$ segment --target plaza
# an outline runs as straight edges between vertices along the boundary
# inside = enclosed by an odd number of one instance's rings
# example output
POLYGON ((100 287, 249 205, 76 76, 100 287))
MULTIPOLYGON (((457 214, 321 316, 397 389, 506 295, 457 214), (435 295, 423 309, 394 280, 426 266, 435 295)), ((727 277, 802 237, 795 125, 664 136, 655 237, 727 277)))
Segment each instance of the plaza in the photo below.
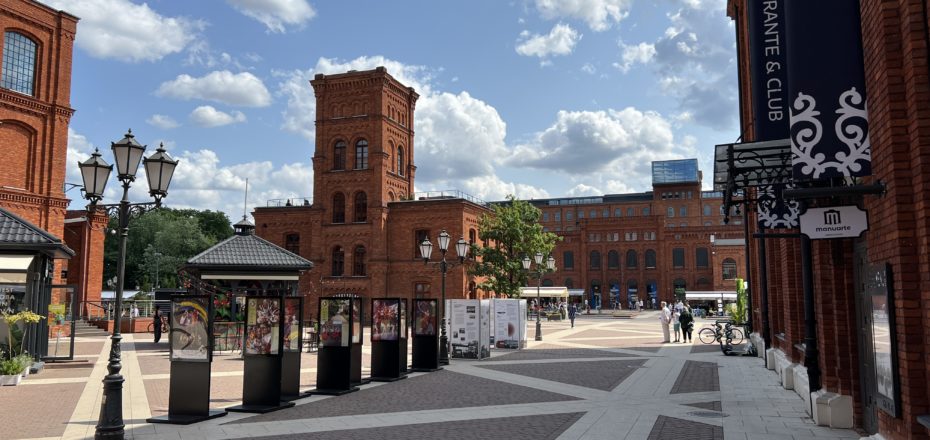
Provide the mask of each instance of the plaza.
MULTIPOLYGON (((169 362, 166 343, 154 344, 148 334, 127 335, 123 342, 124 408, 127 438, 141 439, 202 438, 415 439, 682 439, 765 439, 860 438, 855 431, 820 427, 799 407, 800 397, 778 385, 777 377, 767 372, 759 358, 725 357, 717 345, 663 343, 656 312, 645 312, 630 320, 582 314, 571 329, 567 321, 543 322, 545 340, 521 350, 493 350, 491 358, 482 361, 456 360, 438 372, 413 374, 398 382, 365 384, 360 391, 342 396, 313 396, 298 400, 295 407, 262 415, 234 414, 188 426, 146 424, 145 418, 167 414, 169 362)), ((0 412, 18 414, 5 425, 3 439, 78 439, 92 436, 99 408, 99 384, 105 369, 108 342, 100 336, 76 341, 76 356, 94 363, 93 368, 49 369, 30 377, 17 387, 4 389, 0 412)), ((216 353, 212 367, 211 408, 222 408, 239 404, 242 394, 242 360, 237 352, 216 353)), ((302 353, 301 386, 312 389, 316 378, 316 353, 302 353)), ((363 375, 367 376, 370 359, 370 343, 364 346, 363 375)), ((712 321, 699 319, 694 329, 698 330, 712 321)))

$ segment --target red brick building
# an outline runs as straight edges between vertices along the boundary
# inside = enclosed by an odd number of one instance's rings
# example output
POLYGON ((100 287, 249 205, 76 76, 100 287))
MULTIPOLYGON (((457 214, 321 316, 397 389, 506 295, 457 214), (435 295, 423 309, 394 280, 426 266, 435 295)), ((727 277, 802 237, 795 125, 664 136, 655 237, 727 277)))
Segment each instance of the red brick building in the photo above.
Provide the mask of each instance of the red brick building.
MULTIPOLYGON (((751 239, 752 273, 753 312, 758 331, 770 333, 766 365, 781 376, 784 387, 796 390, 805 400, 805 408, 820 425, 861 428, 877 439, 930 439, 930 371, 927 367, 930 356, 930 291, 930 159, 930 93, 928 1, 858 1, 861 40, 871 152, 871 176, 863 178, 860 184, 884 183, 886 194, 861 196, 856 199, 870 214, 869 230, 859 238, 812 240, 812 265, 816 348, 819 355, 820 390, 810 388, 810 364, 805 347, 805 309, 802 275, 801 241, 796 238, 770 238, 765 240, 751 239), (876 281, 872 268, 890 265, 890 278, 876 281), (767 284, 768 308, 761 307, 761 283, 767 284), (876 292, 890 290, 891 308, 876 292), (882 354, 892 361, 885 366, 880 361, 882 354), (765 257, 764 276, 760 260, 765 257)), ((753 113, 747 0, 728 0, 728 15, 737 22, 741 94, 740 108, 746 140, 760 139, 749 121, 762 116, 753 113)), ((797 229, 777 232, 797 233, 797 229)), ((829 203, 823 198, 816 203, 829 203)))

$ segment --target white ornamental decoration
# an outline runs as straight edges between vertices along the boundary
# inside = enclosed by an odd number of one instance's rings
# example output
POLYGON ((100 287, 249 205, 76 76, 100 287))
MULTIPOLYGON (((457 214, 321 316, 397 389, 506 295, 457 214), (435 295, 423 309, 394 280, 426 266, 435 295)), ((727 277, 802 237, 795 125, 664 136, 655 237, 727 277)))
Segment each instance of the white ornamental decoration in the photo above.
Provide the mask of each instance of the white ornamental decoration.
POLYGON ((820 144, 823 139, 823 128, 819 117, 821 113, 816 109, 817 101, 811 96, 800 92, 792 104, 791 124, 791 136, 793 159, 793 165, 801 167, 800 171, 803 176, 814 179, 823 178, 824 173, 833 174, 831 171, 844 176, 859 176, 870 173, 869 169, 864 170, 862 165, 870 163, 871 152, 868 128, 867 109, 862 95, 853 87, 840 95, 835 113, 839 115, 835 123, 836 140, 845 145, 846 151, 831 152, 830 156, 819 150, 837 147, 830 141, 834 139, 830 136, 824 146, 820 144))
POLYGON ((758 221, 761 227, 768 229, 791 229, 799 227, 800 203, 794 200, 786 200, 781 196, 781 192, 785 189, 793 187, 792 185, 785 185, 777 191, 775 185, 767 185, 759 188, 758 199, 758 221))

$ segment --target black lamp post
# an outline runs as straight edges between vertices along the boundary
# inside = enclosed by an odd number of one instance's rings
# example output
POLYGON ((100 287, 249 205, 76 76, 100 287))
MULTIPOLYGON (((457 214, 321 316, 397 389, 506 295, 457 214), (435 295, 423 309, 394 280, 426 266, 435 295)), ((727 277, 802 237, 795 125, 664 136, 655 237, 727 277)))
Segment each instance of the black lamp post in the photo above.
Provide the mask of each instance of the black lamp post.
MULTIPOLYGON (((543 266, 543 255, 540 251, 533 256, 536 264, 537 286, 537 297, 536 326, 535 341, 542 341, 541 323, 539 309, 541 305, 540 290, 542 274, 546 272, 553 272, 555 269, 555 259, 550 255, 545 261, 545 266, 543 266)), ((524 256, 522 263, 524 270, 530 271, 531 263, 529 256, 524 256)))
MULTIPOLYGON (((441 321, 439 363, 443 365, 449 365, 448 346, 448 341, 446 327, 445 293, 446 289, 446 274, 448 269, 455 266, 456 262, 446 262, 446 255, 451 237, 445 230, 442 230, 438 237, 438 242, 442 259, 437 263, 440 269, 442 275, 441 290, 441 321)), ((459 264, 463 264, 467 255, 469 245, 462 236, 456 243, 456 250, 459 260, 459 264)), ((433 246, 428 237, 419 245, 421 256, 425 263, 429 264, 433 246)))
POLYGON ((123 189, 122 200, 117 204, 99 205, 98 201, 102 200, 108 177, 113 168, 102 159, 98 149, 89 159, 78 164, 84 181, 84 197, 89 200, 88 211, 93 212, 100 208, 104 209, 110 217, 115 213, 118 217, 120 236, 115 297, 116 303, 111 348, 107 368, 109 374, 103 379, 104 391, 98 423, 96 427, 95 438, 124 438, 124 423, 122 413, 122 386, 124 379, 120 374, 121 366, 120 329, 126 253, 126 242, 128 234, 128 224, 131 213, 142 213, 153 207, 158 207, 165 196, 178 161, 172 159, 165 151, 162 144, 149 158, 143 159, 150 190, 149 192, 156 202, 130 204, 128 197, 130 184, 134 179, 146 147, 137 142, 130 130, 123 139, 111 145, 117 169, 117 178, 121 181, 123 189))

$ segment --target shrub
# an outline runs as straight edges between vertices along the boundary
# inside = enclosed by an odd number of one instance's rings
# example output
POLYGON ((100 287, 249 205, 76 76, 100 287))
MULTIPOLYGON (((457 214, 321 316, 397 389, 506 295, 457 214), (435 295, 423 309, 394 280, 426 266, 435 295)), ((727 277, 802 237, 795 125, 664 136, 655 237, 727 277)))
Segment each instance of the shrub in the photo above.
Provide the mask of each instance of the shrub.
POLYGON ((21 373, 24 369, 20 363, 17 359, 9 359, 0 361, 0 375, 17 375, 21 373))

